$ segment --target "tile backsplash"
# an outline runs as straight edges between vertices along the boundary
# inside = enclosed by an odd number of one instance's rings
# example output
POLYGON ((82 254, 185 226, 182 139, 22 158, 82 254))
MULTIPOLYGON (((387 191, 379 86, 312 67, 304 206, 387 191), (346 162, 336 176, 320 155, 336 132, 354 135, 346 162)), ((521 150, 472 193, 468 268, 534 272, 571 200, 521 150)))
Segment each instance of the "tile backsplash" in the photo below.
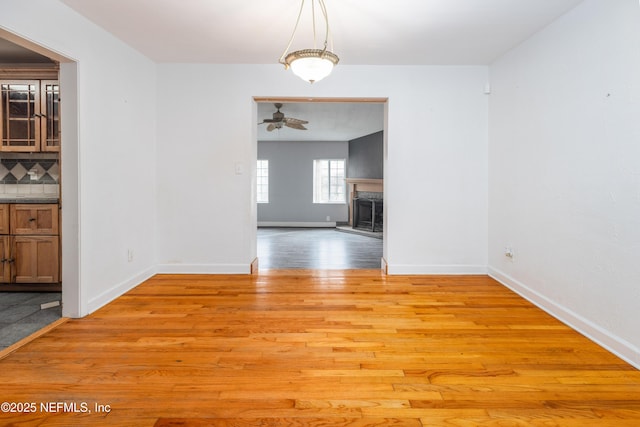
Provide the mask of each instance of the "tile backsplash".
POLYGON ((383 199, 383 193, 379 192, 373 192, 357 191, 356 193, 356 197, 360 198, 364 198, 380 200, 383 199))
POLYGON ((9 197, 12 195, 29 195, 47 197, 55 197, 59 195, 59 186, 60 170, 58 156, 47 154, 32 154, 2 153, 0 156, 0 196, 9 197))

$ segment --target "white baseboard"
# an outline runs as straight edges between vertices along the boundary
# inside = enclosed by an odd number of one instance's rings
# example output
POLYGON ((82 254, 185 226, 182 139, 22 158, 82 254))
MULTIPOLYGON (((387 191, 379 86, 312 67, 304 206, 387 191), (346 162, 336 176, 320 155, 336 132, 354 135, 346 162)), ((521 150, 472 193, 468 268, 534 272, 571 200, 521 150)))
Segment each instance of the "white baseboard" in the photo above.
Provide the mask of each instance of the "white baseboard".
POLYGON ((190 265, 166 264, 152 267, 134 276, 127 280, 116 285, 97 296, 89 300, 86 306, 86 312, 81 313, 81 317, 88 315, 126 293, 153 276, 157 274, 251 274, 251 264, 229 264, 225 265, 211 264, 194 264, 190 265))
POLYGON ((489 267, 489 276, 493 278, 531 302, 549 314, 630 364, 640 370, 640 349, 632 344, 585 318, 565 307, 553 301, 499 270, 489 267))
POLYGON ((387 274, 392 275, 479 275, 487 275, 487 267, 484 265, 402 265, 386 263, 387 274))
POLYGON ((161 264, 157 266, 156 271, 159 274, 251 274, 251 263, 245 264, 161 264))
POLYGON ((265 221, 263 222, 257 222, 258 227, 280 227, 303 228, 336 228, 336 221, 318 222, 276 222, 265 221))
POLYGON ((98 309, 109 303, 140 284, 156 274, 156 267, 152 267, 122 282, 103 292, 99 295, 89 300, 86 307, 87 313, 82 313, 82 317, 92 313, 98 309))

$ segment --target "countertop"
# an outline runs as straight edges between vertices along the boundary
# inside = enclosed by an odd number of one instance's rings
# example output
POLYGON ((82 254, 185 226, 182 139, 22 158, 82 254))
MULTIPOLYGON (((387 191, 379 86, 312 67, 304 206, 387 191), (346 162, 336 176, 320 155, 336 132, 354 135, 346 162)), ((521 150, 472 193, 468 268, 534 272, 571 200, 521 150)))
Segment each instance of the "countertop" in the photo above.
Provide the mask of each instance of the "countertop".
POLYGON ((59 198, 46 197, 20 196, 10 196, 6 197, 0 197, 0 204, 54 204, 59 203, 59 198))

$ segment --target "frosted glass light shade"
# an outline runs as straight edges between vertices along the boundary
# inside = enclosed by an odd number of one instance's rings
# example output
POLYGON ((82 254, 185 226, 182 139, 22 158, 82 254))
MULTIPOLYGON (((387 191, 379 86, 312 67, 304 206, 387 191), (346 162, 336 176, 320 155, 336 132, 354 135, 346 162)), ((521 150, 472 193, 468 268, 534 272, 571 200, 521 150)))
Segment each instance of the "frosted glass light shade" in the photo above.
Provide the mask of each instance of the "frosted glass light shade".
POLYGON ((329 51, 316 49, 305 49, 307 50, 296 51, 289 54, 285 60, 285 64, 290 67, 293 73, 306 81, 313 83, 321 80, 330 74, 334 66, 338 63, 339 59, 336 55, 329 51))

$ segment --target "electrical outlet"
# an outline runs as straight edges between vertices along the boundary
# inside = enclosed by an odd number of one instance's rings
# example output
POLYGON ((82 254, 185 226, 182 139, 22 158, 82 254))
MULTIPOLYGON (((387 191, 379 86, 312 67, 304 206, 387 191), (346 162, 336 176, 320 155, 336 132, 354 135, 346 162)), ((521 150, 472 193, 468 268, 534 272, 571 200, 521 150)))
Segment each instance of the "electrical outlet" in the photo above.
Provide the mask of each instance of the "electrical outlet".
POLYGON ((239 162, 236 162, 234 166, 236 175, 243 175, 244 173, 244 167, 243 163, 239 162))
POLYGON ((513 249, 510 247, 505 247, 504 249, 504 253, 505 257, 510 258, 508 259, 513 260, 514 254, 513 249))
POLYGON ((330 216, 326 216, 326 221, 331 221, 331 217, 330 216))
POLYGON ((127 254, 127 258, 128 262, 133 262, 134 256, 134 254, 133 249, 128 249, 127 254))

